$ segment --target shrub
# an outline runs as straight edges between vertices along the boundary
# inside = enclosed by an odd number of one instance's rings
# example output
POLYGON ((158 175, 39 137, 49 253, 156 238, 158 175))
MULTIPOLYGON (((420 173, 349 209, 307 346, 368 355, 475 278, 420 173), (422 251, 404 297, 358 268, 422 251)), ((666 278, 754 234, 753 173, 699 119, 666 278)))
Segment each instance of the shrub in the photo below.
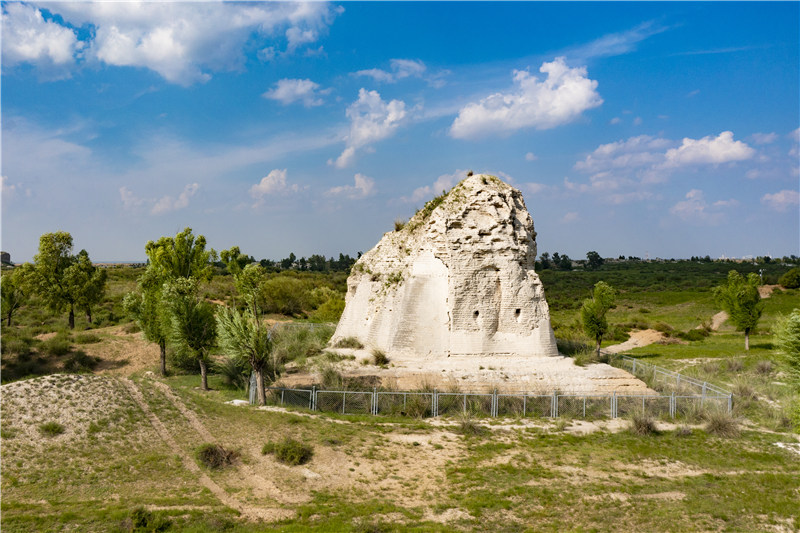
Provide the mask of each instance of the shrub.
POLYGON ((313 448, 310 446, 287 436, 282 442, 267 442, 262 449, 262 455, 274 454, 276 459, 280 462, 292 466, 301 465, 310 461, 313 456, 313 448))
POLYGON ((84 352, 79 350, 70 355, 64 362, 64 369, 68 372, 90 372, 96 367, 100 360, 99 359, 88 355, 84 352))
POLYGON ((767 360, 762 360, 757 363, 755 367, 756 373, 763 375, 768 375, 772 373, 774 367, 772 362, 767 360))
POLYGON ((137 531, 158 532, 162 532, 168 530, 172 525, 170 519, 160 514, 155 514, 142 507, 137 507, 131 513, 123 527, 127 530, 137 531))
POLYGON ((394 224, 394 230, 397 231, 401 231, 405 226, 407 222, 407 220, 398 218, 399 219, 395 219, 394 224))
POLYGON ((321 370, 320 376, 321 388, 331 390, 341 390, 344 386, 344 380, 342 374, 330 365, 326 365, 321 370))
POLYGON ((561 339, 557 338, 556 341, 558 352, 567 356, 572 356, 576 354, 587 350, 591 350, 591 347, 582 340, 574 338, 567 338, 561 339))
POLYGON ((488 430, 474 421, 470 414, 460 416, 457 431, 463 435, 468 436, 481 436, 487 433, 488 430))
POLYGON ((800 288, 800 267, 796 267, 791 269, 785 273, 779 278, 778 283, 783 287, 789 289, 796 288, 800 288))
POLYGON ((713 411, 708 413, 705 431, 710 434, 721 437, 730 438, 737 437, 739 434, 739 428, 737 420, 729 413, 721 411, 713 411))
POLYGON ((250 377, 251 369, 250 365, 245 361, 231 357, 224 357, 214 363, 213 367, 213 371, 221 375, 224 383, 240 390, 247 389, 250 377))
POLYGON ((101 342, 101 338, 97 335, 90 333, 78 333, 73 336, 73 339, 76 344, 89 344, 101 342))
POLYGON ((345 337, 340 339, 335 343, 334 347, 339 348, 364 349, 364 345, 355 337, 345 337))
POLYGON ((51 421, 41 424, 38 428, 41 434, 48 437, 53 437, 65 433, 65 427, 61 424, 55 421, 51 421))
POLYGON ((64 335, 59 334, 42 342, 41 347, 41 351, 44 353, 55 356, 62 356, 70 352, 71 346, 69 338, 64 335))
POLYGON ((207 443, 202 445, 196 450, 195 455, 197 462, 203 466, 212 469, 219 469, 228 466, 233 465, 239 457, 238 453, 234 451, 226 449, 219 445, 207 443))
POLYGON ((126 324, 122 327, 122 331, 129 334, 137 333, 141 331, 141 329, 137 322, 134 321, 126 324))
POLYGON ((675 431, 675 436, 678 437, 687 437, 692 435, 692 430, 689 426, 685 425, 680 425, 675 431))
POLYGON ((655 420, 651 417, 643 413, 633 414, 630 420, 630 425, 629 429, 631 433, 640 436, 658 435, 658 431, 655 420))
POLYGON ((378 366, 385 366, 389 364, 389 359, 387 355, 382 350, 376 349, 372 349, 372 355, 374 364, 378 366))
POLYGON ((273 357, 278 361, 297 361, 301 363, 307 358, 321 354, 333 333, 333 328, 326 326, 318 327, 283 327, 275 330, 273 336, 273 357))
POLYGON ((738 359, 730 359, 726 361, 727 370, 731 372, 741 372, 744 368, 744 364, 742 360, 738 359))
POLYGON ((685 332, 679 332, 677 335, 680 339, 692 342, 702 340, 711 334, 706 330, 701 328, 702 329, 692 329, 685 332))
POLYGON ((345 299, 337 295, 328 299, 319 306, 313 313, 313 319, 328 322, 336 322, 340 319, 345 307, 345 299))
POLYGON ((17 354, 21 359, 30 355, 31 349, 32 339, 28 338, 12 338, 2 342, 2 355, 5 356, 11 354, 17 354))

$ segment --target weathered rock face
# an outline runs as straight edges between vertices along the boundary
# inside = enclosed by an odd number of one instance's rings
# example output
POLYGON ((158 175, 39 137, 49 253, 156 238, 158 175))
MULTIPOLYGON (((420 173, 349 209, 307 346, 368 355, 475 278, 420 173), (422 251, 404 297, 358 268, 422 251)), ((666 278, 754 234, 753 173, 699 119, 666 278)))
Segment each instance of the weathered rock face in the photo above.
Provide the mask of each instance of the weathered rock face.
POLYGON ((387 233, 375 247, 360 258, 349 277, 345 309, 332 341, 354 336, 368 347, 380 349, 391 355, 425 358, 502 355, 535 356, 558 356, 542 285, 534 269, 536 250, 533 222, 519 191, 492 175, 474 175, 461 182, 446 195, 428 202, 401 230, 387 233))

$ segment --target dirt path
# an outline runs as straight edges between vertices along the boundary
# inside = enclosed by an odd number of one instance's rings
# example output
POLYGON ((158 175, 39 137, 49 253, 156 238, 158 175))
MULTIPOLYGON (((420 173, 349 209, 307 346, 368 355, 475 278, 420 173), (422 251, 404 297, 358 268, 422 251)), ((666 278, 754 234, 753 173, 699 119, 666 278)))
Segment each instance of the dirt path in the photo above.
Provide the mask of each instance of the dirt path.
MULTIPOLYGON (((132 380, 123 377, 122 381, 135 401, 146 415, 161 438, 170 448, 172 452, 180 457, 186 469, 197 475, 201 484, 207 488, 225 505, 240 512, 243 516, 251 520, 260 520, 273 521, 293 516, 294 512, 286 509, 274 508, 256 508, 248 506, 233 498, 221 487, 206 475, 189 455, 181 449, 163 423, 149 407, 141 392, 132 380)), ((165 392, 168 399, 175 406, 194 429, 210 442, 214 442, 213 438, 193 413, 173 394, 165 384, 154 382, 158 388, 165 392)), ((255 474, 252 472, 246 473, 251 476, 255 474)))
MULTIPOLYGON (((721 311, 712 316, 712 321, 710 327, 712 331, 717 331, 721 326, 729 317, 729 316, 725 311, 721 311)), ((698 326, 699 329, 703 326, 698 326)))
POLYGON ((652 329, 645 329, 647 330, 634 331, 630 333, 630 338, 626 341, 622 343, 606 347, 600 352, 611 354, 616 354, 624 352, 637 347, 646 346, 657 342, 663 339, 664 335, 660 332, 652 329))

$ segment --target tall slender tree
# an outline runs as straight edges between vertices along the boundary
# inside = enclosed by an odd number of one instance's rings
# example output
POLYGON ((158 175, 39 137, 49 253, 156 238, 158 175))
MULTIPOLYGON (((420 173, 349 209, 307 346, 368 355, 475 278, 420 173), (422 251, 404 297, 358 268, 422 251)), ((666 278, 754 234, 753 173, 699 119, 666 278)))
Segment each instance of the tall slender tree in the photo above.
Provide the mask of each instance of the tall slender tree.
POLYGON ((609 328, 606 316, 607 312, 615 305, 616 295, 616 291, 604 281, 600 281, 594 286, 592 298, 584 300, 581 310, 581 317, 585 333, 596 341, 596 351, 598 358, 600 355, 600 348, 603 337, 609 328))
POLYGON ((730 321, 734 324, 738 331, 743 331, 745 335, 745 350, 749 350, 749 334, 755 328, 763 311, 763 306, 758 289, 760 282, 759 274, 751 273, 745 278, 735 270, 731 270, 725 282, 714 289, 715 299, 722 309, 728 313, 730 321))
POLYGON ((265 388, 265 377, 272 382, 277 377, 278 371, 278 363, 272 359, 272 342, 267 328, 263 327, 258 319, 249 308, 243 312, 230 308, 224 308, 219 310, 216 316, 219 344, 231 358, 240 361, 244 360, 248 363, 256 377, 257 396, 259 405, 266 405, 265 388))
POLYGON ((25 270, 23 267, 19 267, 1 277, 0 282, 0 298, 2 310, 2 316, 6 321, 6 325, 10 327, 12 324, 12 316, 25 302, 28 296, 26 287, 24 286, 25 270))

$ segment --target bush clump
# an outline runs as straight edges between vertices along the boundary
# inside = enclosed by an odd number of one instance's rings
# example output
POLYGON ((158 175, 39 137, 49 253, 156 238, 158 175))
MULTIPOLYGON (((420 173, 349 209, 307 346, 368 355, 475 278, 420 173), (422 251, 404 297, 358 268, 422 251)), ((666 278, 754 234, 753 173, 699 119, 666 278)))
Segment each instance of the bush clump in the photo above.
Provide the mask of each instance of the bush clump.
POLYGON ((389 359, 387 355, 381 350, 377 349, 373 349, 372 352, 373 361, 376 366, 387 366, 389 363, 389 359))
POLYGON ((285 437, 283 441, 277 442, 267 442, 262 449, 262 455, 273 454, 279 462, 292 466, 301 465, 309 462, 313 456, 313 448, 309 445, 289 437, 285 437))
POLYGON ((100 360, 99 359, 88 355, 82 351, 76 351, 64 361, 64 369, 68 372, 72 372, 76 373, 81 372, 90 372, 96 367, 100 360))
POLYGON ((737 420, 729 413, 721 411, 713 411, 707 415, 707 419, 705 427, 706 432, 713 435, 726 438, 733 438, 738 436, 740 432, 737 420))
POLYGON ((51 421, 41 424, 38 428, 41 434, 48 437, 53 437, 65 433, 65 427, 61 424, 55 421, 51 421))
POLYGON ((658 431, 655 420, 651 417, 643 413, 633 414, 630 420, 630 425, 629 430, 635 435, 642 436, 657 435, 658 431))
POLYGON ((218 469, 233 465, 239 457, 238 453, 215 444, 207 443, 200 446, 196 451, 195 456, 198 463, 210 469, 218 469))
POLYGON ((335 343, 334 347, 339 348, 364 349, 364 345, 358 339, 354 337, 345 337, 340 339, 335 343))
POLYGON ((74 343, 79 344, 91 344, 100 342, 101 338, 97 335, 92 333, 78 333, 73 336, 74 343))
POLYGON ((800 288, 800 267, 796 267, 791 269, 782 275, 779 279, 778 283, 783 287, 789 289, 796 288, 800 288))
POLYGON ((697 329, 692 329, 685 332, 680 332, 676 334, 680 339, 692 342, 699 341, 704 339, 710 335, 710 332, 703 328, 697 329))
POLYGON ((142 507, 138 507, 131 511, 130 516, 123 522, 123 529, 136 532, 142 531, 151 532, 162 532, 168 530, 172 524, 168 518, 160 514, 155 514, 142 507))
POLYGON ((41 347, 41 352, 54 356, 63 356, 70 352, 71 348, 71 344, 68 336, 59 334, 42 342, 41 347))
POLYGON ((479 424, 468 414, 460 417, 457 431, 463 435, 468 436, 481 436, 487 433, 489 431, 479 424))

